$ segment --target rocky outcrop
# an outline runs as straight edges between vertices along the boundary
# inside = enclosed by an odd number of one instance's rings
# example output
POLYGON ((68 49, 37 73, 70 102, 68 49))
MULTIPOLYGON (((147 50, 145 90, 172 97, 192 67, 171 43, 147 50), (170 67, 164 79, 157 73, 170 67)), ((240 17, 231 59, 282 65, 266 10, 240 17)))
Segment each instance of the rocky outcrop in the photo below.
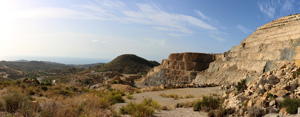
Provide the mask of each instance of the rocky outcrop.
POLYGON ((161 65, 149 72, 145 80, 145 84, 154 85, 166 84, 189 83, 199 84, 214 83, 221 84, 225 83, 229 84, 234 83, 246 78, 249 80, 254 80, 263 73, 276 69, 279 66, 287 61, 295 62, 295 66, 300 66, 300 14, 296 14, 277 19, 260 27, 238 45, 234 47, 229 51, 222 54, 207 54, 191 53, 171 54, 167 60, 163 60, 161 65))
MULTIPOLYGON (((223 104, 224 108, 233 108, 237 111, 238 116, 251 116, 251 112, 252 112, 251 108, 259 108, 266 111, 261 114, 272 113, 278 113, 285 114, 281 112, 282 109, 285 110, 279 103, 283 101, 283 100, 287 98, 294 99, 300 99, 300 88, 299 84, 300 72, 300 67, 298 67, 292 62, 286 61, 286 63, 281 65, 277 69, 264 73, 256 79, 248 83, 248 87, 243 91, 239 93, 235 87, 228 88, 226 92, 223 96, 225 99, 223 104), (244 110, 240 113, 238 113, 240 110, 244 110)), ((227 87, 229 86, 224 86, 227 87)))
POLYGON ((200 83, 198 84, 210 82, 221 83, 230 83, 237 82, 241 79, 247 78, 252 79, 261 74, 277 68, 281 64, 285 61, 290 61, 294 62, 298 67, 300 64, 300 14, 283 17, 266 24, 260 27, 255 31, 248 37, 242 41, 239 45, 234 47, 229 51, 223 54, 224 57, 213 62, 210 65, 206 72, 200 73, 197 76, 194 83, 200 83))
POLYGON ((218 59, 219 55, 217 54, 213 54, 193 53, 174 53, 170 55, 169 55, 168 59, 162 60, 162 61, 161 65, 156 67, 149 72, 146 77, 144 83, 145 84, 147 85, 158 86, 162 84, 166 85, 167 84, 175 85, 176 84, 186 84, 191 83, 199 72, 200 71, 206 70, 209 66, 209 64, 217 59, 218 59))

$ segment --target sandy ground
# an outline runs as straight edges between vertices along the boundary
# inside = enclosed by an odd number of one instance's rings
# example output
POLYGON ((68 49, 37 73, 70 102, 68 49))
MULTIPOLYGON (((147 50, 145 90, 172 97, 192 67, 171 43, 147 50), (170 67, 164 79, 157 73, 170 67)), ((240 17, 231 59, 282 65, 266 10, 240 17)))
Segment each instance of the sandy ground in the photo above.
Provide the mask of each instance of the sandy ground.
POLYGON ((178 108, 168 111, 156 111, 154 115, 154 116, 159 117, 207 117, 207 114, 203 112, 196 112, 192 110, 194 109, 190 108, 178 108))
MULTIPOLYGON (((209 87, 205 88, 188 88, 174 89, 170 89, 159 91, 148 92, 144 92, 132 95, 134 99, 130 100, 126 99, 125 103, 119 103, 113 106, 118 113, 119 108, 126 105, 127 103, 132 101, 138 103, 142 102, 143 99, 147 98, 151 98, 156 101, 162 106, 165 106, 174 110, 164 111, 158 111, 154 114, 157 116, 164 117, 180 117, 185 115, 191 117, 195 116, 196 117, 206 116, 206 114, 204 113, 199 112, 195 112, 191 109, 193 108, 178 108, 174 109, 177 104, 177 103, 190 102, 191 102, 202 97, 203 96, 214 94, 221 94, 225 91, 218 89, 221 87, 209 87), (193 98, 185 99, 181 99, 175 100, 172 98, 164 98, 159 95, 163 93, 168 94, 177 94, 181 96, 192 95, 195 97, 193 98)), ((126 98, 125 96, 124 99, 126 98)))
MULTIPOLYGON (((169 107, 173 108, 178 103, 186 102, 190 102, 199 98, 206 95, 215 94, 221 94, 225 91, 220 90, 219 87, 209 87, 205 88, 188 88, 174 89, 170 89, 159 91, 148 92, 144 92, 132 95, 134 99, 132 100, 128 100, 127 98, 125 103, 119 103, 115 105, 114 105, 117 109, 122 106, 126 105, 128 102, 133 101, 138 103, 142 102, 143 99, 147 98, 151 98, 159 103, 160 105, 169 107), (192 95, 195 97, 193 98, 185 99, 181 99, 175 100, 172 98, 164 98, 159 95, 164 93, 167 94, 177 94, 181 96, 192 95)), ((125 96, 124 98, 126 98, 125 96)))

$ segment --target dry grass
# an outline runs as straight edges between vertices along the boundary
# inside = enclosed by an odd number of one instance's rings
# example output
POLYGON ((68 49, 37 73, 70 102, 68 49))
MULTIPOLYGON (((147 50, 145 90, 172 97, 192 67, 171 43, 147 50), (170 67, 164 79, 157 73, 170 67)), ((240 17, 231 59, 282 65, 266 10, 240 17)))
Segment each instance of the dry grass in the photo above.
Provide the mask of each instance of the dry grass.
POLYGON ((167 98, 173 98, 175 100, 181 99, 194 98, 194 96, 190 94, 185 96, 181 96, 177 94, 167 94, 163 93, 159 95, 162 97, 167 98))
POLYGON ((154 101, 150 98, 146 99, 144 99, 143 102, 138 104, 133 102, 128 103, 126 106, 121 107, 119 113, 122 114, 128 114, 132 116, 133 117, 142 117, 151 116, 153 115, 155 110, 160 108, 160 105, 155 101, 154 101))

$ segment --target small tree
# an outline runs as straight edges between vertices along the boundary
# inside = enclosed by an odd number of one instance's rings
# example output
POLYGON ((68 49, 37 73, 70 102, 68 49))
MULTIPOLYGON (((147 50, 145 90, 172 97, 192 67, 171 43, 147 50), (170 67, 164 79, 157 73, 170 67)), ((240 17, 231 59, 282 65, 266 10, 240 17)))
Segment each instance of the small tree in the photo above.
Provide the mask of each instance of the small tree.
POLYGON ((247 89, 247 84, 246 86, 247 81, 248 80, 244 79, 239 82, 238 83, 236 87, 239 93, 240 92, 244 92, 245 89, 247 89))

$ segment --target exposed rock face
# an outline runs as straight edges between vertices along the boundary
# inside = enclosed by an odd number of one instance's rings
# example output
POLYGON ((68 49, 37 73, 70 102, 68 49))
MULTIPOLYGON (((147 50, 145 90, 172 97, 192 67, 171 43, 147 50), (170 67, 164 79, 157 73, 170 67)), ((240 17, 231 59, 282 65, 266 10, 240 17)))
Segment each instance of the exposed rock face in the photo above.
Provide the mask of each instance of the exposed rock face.
POLYGON ((196 76, 199 71, 206 70, 209 66, 210 63, 218 58, 218 54, 213 54, 193 53, 174 53, 170 55, 169 55, 168 59, 163 60, 161 65, 156 67, 150 71, 147 75, 147 77, 144 82, 145 84, 150 85, 158 86, 162 84, 169 84, 173 85, 178 84, 186 84, 190 83, 194 80, 196 76))
POLYGON ((200 73, 194 82, 197 83, 215 82, 216 83, 230 83, 237 82, 241 79, 246 78, 252 79, 254 76, 259 75, 265 72, 275 69, 279 66, 287 61, 294 61, 298 67, 300 64, 300 14, 280 18, 264 25, 260 27, 255 31, 250 36, 245 39, 237 46, 233 47, 230 51, 223 54, 225 57, 211 63, 206 73, 200 73))
POLYGON ((181 53, 183 54, 171 54, 168 59, 162 61, 162 65, 149 72, 145 83, 152 85, 168 84, 187 83, 203 84, 208 83, 218 83, 216 84, 226 83, 231 84, 246 78, 251 81, 258 77, 263 73, 273 70, 284 64, 288 61, 295 62, 296 66, 300 66, 300 14, 296 14, 280 18, 264 25, 260 27, 238 45, 234 47, 229 51, 219 55, 211 54, 181 53), (195 74, 197 75, 195 79, 195 74))
MULTIPOLYGON (((258 107, 264 110, 268 110, 268 113, 284 113, 279 111, 285 111, 285 109, 280 106, 279 102, 281 102, 287 98, 296 99, 294 98, 300 99, 300 88, 299 84, 300 72, 300 67, 295 66, 294 62, 287 62, 281 65, 277 69, 264 73, 256 79, 248 83, 248 87, 242 92, 237 92, 235 87, 228 89, 224 95, 225 99, 223 104, 224 108, 235 108, 237 112, 237 110, 246 110, 246 112, 240 114, 240 116, 245 116, 249 115, 251 111, 251 107, 258 107), (247 103, 247 105, 242 105, 241 101, 242 102, 247 103)), ((267 114, 264 111, 263 114, 267 114)))

